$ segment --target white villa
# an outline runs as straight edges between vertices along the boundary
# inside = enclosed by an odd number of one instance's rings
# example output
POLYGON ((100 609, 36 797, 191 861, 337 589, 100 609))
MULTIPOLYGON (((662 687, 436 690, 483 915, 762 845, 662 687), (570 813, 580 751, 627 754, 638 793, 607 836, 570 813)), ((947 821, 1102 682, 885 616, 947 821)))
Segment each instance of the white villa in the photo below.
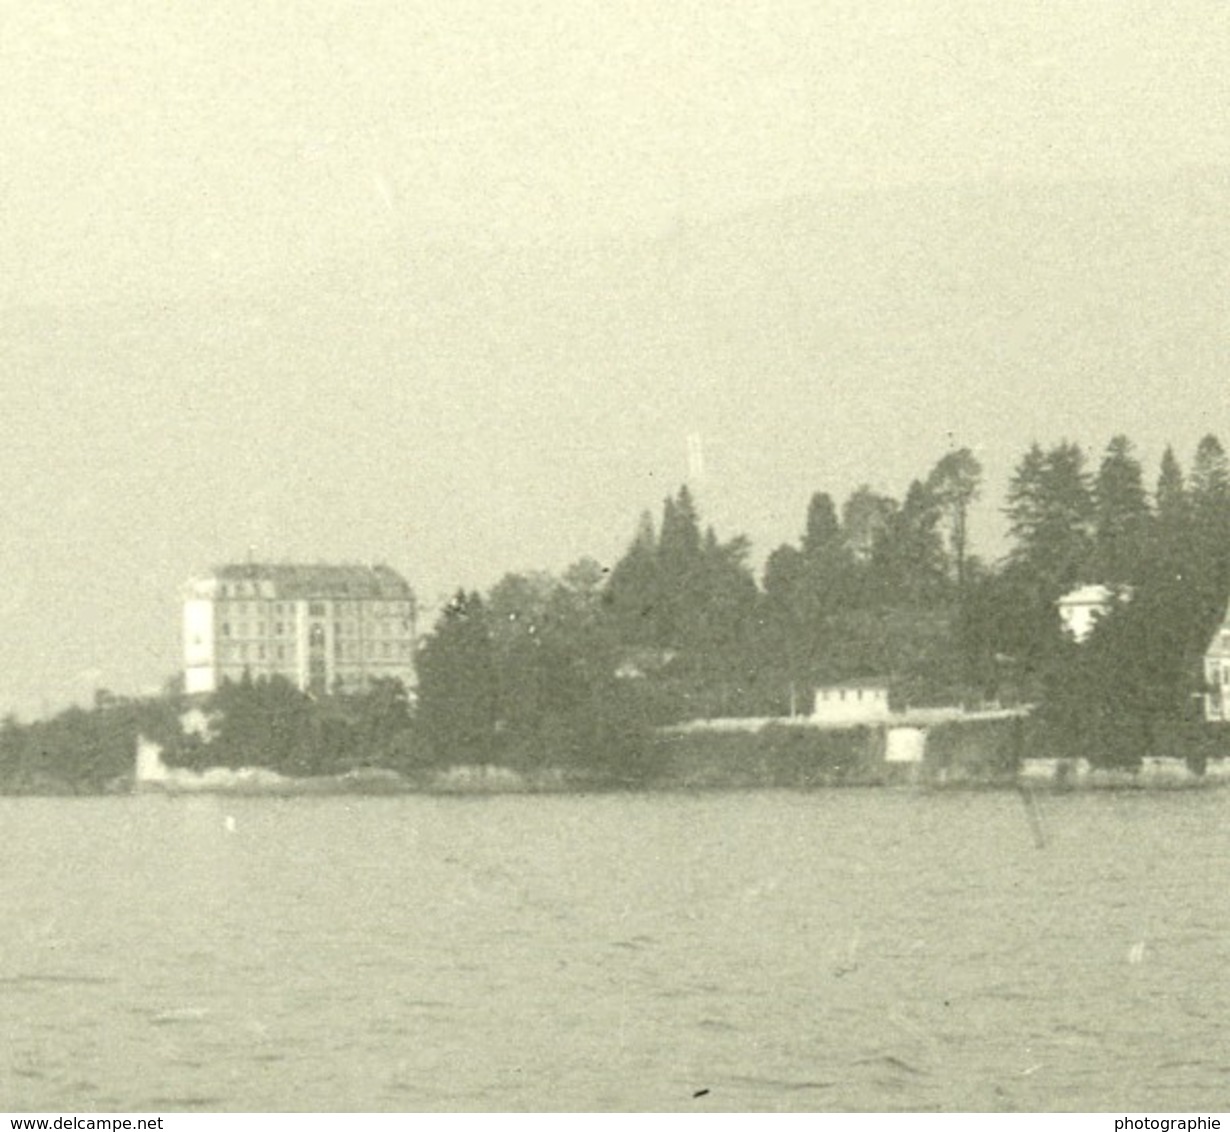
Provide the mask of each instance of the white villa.
POLYGON ((1092 631, 1100 617, 1108 611, 1116 600, 1129 601, 1132 594, 1128 588, 1115 589, 1103 584, 1093 584, 1079 587, 1060 597, 1056 603, 1063 629, 1078 642, 1084 641, 1092 631))

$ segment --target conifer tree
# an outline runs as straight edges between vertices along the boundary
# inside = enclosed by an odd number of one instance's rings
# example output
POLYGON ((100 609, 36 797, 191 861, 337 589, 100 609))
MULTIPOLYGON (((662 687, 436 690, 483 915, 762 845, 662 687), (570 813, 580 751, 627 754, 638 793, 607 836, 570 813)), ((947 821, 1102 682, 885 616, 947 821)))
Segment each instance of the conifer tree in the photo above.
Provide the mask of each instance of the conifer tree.
POLYGON ((1196 588, 1196 602, 1200 611, 1198 634, 1201 640, 1192 644, 1203 649, 1216 626, 1226 614, 1230 588, 1230 463, 1219 440, 1214 435, 1206 435, 1199 443, 1191 468, 1187 497, 1189 509, 1191 570, 1196 588))
POLYGON ((480 594, 459 590, 445 609, 418 656, 418 713, 425 735, 438 760, 446 762, 487 762, 493 757, 498 705, 498 682, 485 604, 480 594))
POLYGON ((615 636, 626 645, 655 646, 660 644, 659 617, 661 594, 661 574, 658 541, 652 516, 647 511, 642 513, 635 535, 628 549, 611 571, 603 598, 613 624, 615 636))
POLYGON ((1185 515, 1187 502, 1183 473, 1172 447, 1167 445, 1162 457, 1155 495, 1155 515, 1165 524, 1180 525, 1185 515))
POLYGON ((1118 435, 1110 441, 1098 472, 1093 489, 1095 509, 1095 572, 1099 581, 1110 584, 1125 584, 1139 581, 1144 571, 1145 537, 1150 517, 1140 462, 1134 456, 1131 443, 1126 436, 1118 435))
POLYGON ((1033 588, 1040 599, 1050 602, 1083 579, 1092 562, 1094 501, 1080 446, 1063 441, 1046 453, 1035 443, 1019 463, 1009 487, 1007 514, 1014 543, 1008 562, 1022 580, 1033 588))
POLYGON ((830 495, 822 492, 815 492, 809 502, 805 530, 801 544, 802 553, 812 562, 820 562, 840 550, 841 530, 835 505, 830 495))

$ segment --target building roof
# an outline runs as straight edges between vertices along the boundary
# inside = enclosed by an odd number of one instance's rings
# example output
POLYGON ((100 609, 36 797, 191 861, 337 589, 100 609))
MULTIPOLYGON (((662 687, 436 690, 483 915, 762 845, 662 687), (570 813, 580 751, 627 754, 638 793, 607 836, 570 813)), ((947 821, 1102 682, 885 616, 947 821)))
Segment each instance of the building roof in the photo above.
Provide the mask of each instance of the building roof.
POLYGON ((240 581, 271 583, 276 597, 284 599, 339 598, 409 600, 413 596, 409 584, 387 565, 329 564, 240 563, 217 566, 212 573, 213 578, 221 582, 240 581))
POLYGON ((1205 653, 1206 657, 1226 658, 1230 656, 1230 623, 1223 622, 1213 634, 1205 653))
POLYGON ((1064 606, 1089 605, 1102 607, 1108 605, 1115 596, 1115 591, 1102 583, 1082 586, 1063 595, 1057 600, 1057 604, 1064 606))

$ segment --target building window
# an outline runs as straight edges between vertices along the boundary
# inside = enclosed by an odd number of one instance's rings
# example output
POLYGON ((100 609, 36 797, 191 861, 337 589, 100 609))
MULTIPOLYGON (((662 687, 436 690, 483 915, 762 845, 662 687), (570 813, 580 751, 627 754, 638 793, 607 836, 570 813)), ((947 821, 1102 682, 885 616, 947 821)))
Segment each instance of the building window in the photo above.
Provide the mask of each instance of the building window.
POLYGON ((262 660, 262 661, 266 659, 266 649, 264 645, 260 645, 258 648, 258 659, 262 660))
POLYGON ((276 645, 276 658, 279 660, 283 660, 285 657, 285 651, 284 646, 280 645, 276 645))
POLYGON ((222 635, 225 637, 229 637, 231 634, 231 628, 229 623, 225 622, 222 625, 222 635))
POLYGON ((321 602, 314 602, 309 604, 309 615, 321 617, 325 616, 325 604, 321 602))

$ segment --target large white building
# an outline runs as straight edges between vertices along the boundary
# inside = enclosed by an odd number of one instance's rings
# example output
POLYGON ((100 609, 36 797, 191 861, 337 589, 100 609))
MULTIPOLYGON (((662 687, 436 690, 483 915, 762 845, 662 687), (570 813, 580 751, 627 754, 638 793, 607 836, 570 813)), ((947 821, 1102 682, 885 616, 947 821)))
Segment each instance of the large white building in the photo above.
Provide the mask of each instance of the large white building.
POLYGON ((416 609, 414 595, 405 580, 386 566, 254 564, 224 565, 186 584, 183 609, 185 691, 190 694, 213 692, 225 681, 280 675, 312 694, 359 691, 378 678, 393 677, 411 689, 415 682, 416 609))

